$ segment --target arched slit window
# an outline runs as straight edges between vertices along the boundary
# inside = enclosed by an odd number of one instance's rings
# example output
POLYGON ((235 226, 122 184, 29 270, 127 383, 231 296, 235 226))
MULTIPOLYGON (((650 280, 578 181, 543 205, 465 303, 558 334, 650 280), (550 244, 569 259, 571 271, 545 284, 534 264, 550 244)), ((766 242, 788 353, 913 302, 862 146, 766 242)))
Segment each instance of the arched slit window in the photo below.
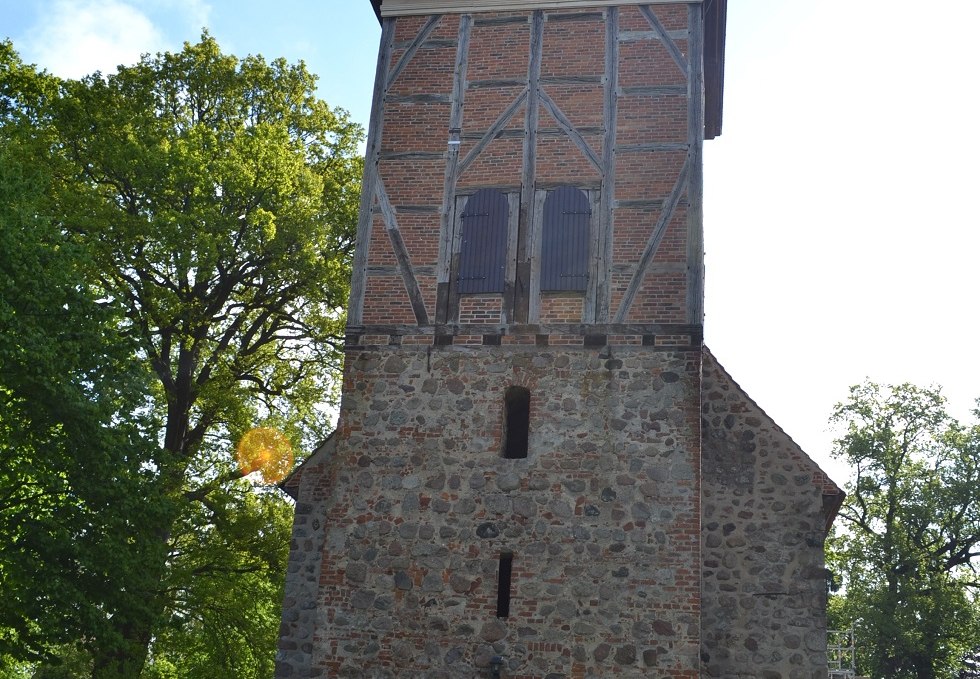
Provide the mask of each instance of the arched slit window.
POLYGON ((461 219, 461 237, 457 278, 457 292, 462 293, 476 293, 503 292, 506 264, 508 217, 508 200, 501 191, 493 189, 483 189, 478 191, 467 200, 461 219))
POLYGON ((563 186, 549 192, 544 202, 542 233, 540 290, 544 292, 565 291, 586 291, 588 275, 591 206, 588 196, 581 190, 572 186, 563 186))
POLYGON ((505 412, 504 431, 504 446, 503 457, 507 459, 517 459, 526 458, 528 454, 529 424, 530 416, 530 391, 526 388, 518 386, 511 386, 506 389, 504 399, 505 412))

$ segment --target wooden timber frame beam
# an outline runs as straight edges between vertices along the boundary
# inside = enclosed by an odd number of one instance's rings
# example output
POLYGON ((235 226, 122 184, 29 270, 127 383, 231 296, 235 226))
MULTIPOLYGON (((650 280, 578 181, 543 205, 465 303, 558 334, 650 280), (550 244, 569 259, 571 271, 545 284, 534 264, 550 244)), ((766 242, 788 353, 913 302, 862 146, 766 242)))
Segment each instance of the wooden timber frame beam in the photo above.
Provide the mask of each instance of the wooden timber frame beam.
POLYGON ((375 194, 375 186, 378 175, 383 119, 383 106, 389 65, 391 57, 395 24, 395 20, 390 18, 382 20, 382 31, 375 77, 375 86, 369 123, 356 240, 355 253, 352 264, 351 292, 348 307, 348 324, 357 325, 361 323, 363 318, 363 307, 367 280, 367 266, 373 217, 372 210, 375 194))
POLYGON ((535 10, 531 16, 531 33, 530 37, 527 94, 525 105, 525 135, 523 145, 521 192, 517 238, 516 275, 512 290, 505 292, 504 307, 514 310, 514 322, 521 324, 528 324, 531 289, 531 264, 530 260, 534 193, 536 169, 537 134, 539 122, 539 83, 543 48, 544 14, 542 10, 535 10))
POLYGON ((367 265, 375 202, 379 208, 417 323, 421 325, 429 324, 429 318, 408 252, 400 233, 395 210, 389 200, 379 173, 384 113, 383 107, 388 91, 441 20, 442 15, 432 15, 428 20, 394 66, 389 69, 393 48, 395 19, 383 19, 382 34, 375 80, 375 85, 366 154, 357 232, 357 246, 352 267, 351 291, 348 309, 348 322, 352 324, 360 323, 363 318, 363 306, 367 281, 367 265))
POLYGON ((703 235, 703 165, 702 151, 705 132, 704 81, 703 60, 704 52, 703 33, 704 25, 702 7, 695 5, 688 5, 689 36, 688 111, 688 151, 687 164, 689 171, 687 191, 688 204, 687 213, 687 285, 686 314, 688 323, 702 325, 704 316, 704 258, 703 235))
POLYGON ((461 171, 459 167, 459 153, 461 141, 463 110, 467 78, 469 43, 473 20, 471 15, 465 14, 460 17, 454 69, 454 76, 451 103, 442 207, 439 249, 437 267, 437 278, 436 323, 445 324, 449 319, 450 300, 456 296, 453 289, 451 273, 454 269, 453 262, 453 208, 455 201, 456 186, 461 171))
MULTIPOLYGON (((704 30, 704 72, 705 92, 704 139, 713 139, 721 134, 722 126, 727 7, 727 0, 696 0, 693 4, 698 5, 703 16, 704 30)), ((458 0, 452 3, 447 3, 444 13, 453 12, 474 13, 478 7, 458 0)), ((380 23, 383 23, 382 10, 382 0, 371 0, 372 7, 380 23)), ((649 5, 661 4, 665 0, 648 0, 644 2, 617 0, 624 4, 634 4, 649 5)), ((600 5, 615 4, 605 1, 587 0, 578 4, 595 7, 600 5)), ((393 6, 403 2, 403 0, 389 0, 388 5, 393 6)), ((565 8, 572 8, 573 4, 565 4, 565 8)), ((530 8, 532 2, 525 0, 530 8)))
MULTIPOLYGON (((485 132, 465 136, 478 139, 465 156, 460 158, 465 93, 468 88, 500 84, 467 82, 468 54, 474 15, 460 13, 452 94, 442 98, 451 104, 446 153, 403 153, 398 156, 443 157, 446 162, 440 214, 440 234, 433 319, 436 324, 455 324, 459 302, 453 279, 457 264, 457 185, 464 172, 494 139, 505 135, 507 123, 524 107, 524 124, 520 194, 510 197, 517 200, 516 230, 509 251, 517 261, 510 264, 504 291, 502 323, 537 323, 537 305, 532 301, 535 245, 541 234, 534 202, 540 198, 536 184, 537 136, 556 133, 567 138, 599 173, 598 202, 590 250, 590 282, 584 301, 582 321, 588 323, 624 322, 649 270, 677 206, 687 207, 686 322, 702 324, 703 316, 702 144, 705 137, 705 14, 721 15, 721 44, 723 49, 725 0, 688 3, 687 54, 682 53, 674 39, 685 34, 667 31, 649 5, 638 7, 652 30, 648 35, 660 41, 686 80, 686 85, 656 88, 619 88, 619 42, 643 34, 620 35, 617 6, 602 7, 605 25, 605 59, 602 128, 577 128, 543 87, 551 80, 541 78, 545 11, 538 9, 531 12, 527 80, 506 83, 526 85, 485 132), (613 215, 616 207, 615 170, 617 153, 669 151, 686 150, 686 158, 670 197, 641 202, 657 203, 661 213, 615 313, 611 306, 613 215), (682 94, 688 96, 688 142, 616 147, 618 98, 625 94, 682 94), (584 135, 599 132, 604 136, 601 156, 594 151, 584 135), (552 131, 540 128, 539 111, 543 110, 559 126, 552 131)), ((430 320, 409 254, 400 234, 396 212, 403 210, 391 205, 379 175, 383 107, 390 88, 444 16, 432 14, 395 64, 391 67, 395 18, 383 19, 357 235, 359 246, 354 259, 348 323, 361 324, 368 272, 367 261, 375 204, 382 219, 417 322, 426 326, 430 320)), ((718 49, 719 37, 716 25, 713 46, 718 49)))

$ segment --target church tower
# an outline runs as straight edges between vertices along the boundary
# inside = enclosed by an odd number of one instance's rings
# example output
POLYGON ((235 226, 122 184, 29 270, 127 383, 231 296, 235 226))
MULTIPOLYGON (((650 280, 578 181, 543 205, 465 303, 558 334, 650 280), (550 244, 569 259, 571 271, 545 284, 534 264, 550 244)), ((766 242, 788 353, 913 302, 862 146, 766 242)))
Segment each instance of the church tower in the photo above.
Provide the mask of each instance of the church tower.
POLYGON ((613 0, 386 0, 374 3, 382 28, 349 307, 342 406, 337 430, 283 486, 297 499, 277 677, 642 677, 757 676, 814 679, 826 672, 822 541, 841 497, 838 489, 736 385, 703 346, 702 143, 721 132, 726 1, 672 2, 613 0))

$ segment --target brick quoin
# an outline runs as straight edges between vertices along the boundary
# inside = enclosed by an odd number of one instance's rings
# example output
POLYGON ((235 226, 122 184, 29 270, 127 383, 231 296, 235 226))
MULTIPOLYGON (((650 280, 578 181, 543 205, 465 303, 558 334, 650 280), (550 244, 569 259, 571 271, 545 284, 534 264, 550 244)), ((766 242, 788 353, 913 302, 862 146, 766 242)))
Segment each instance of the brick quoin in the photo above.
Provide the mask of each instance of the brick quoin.
POLYGON ((737 677, 823 679, 827 674, 822 542, 842 498, 837 487, 736 384, 702 343, 701 152, 703 140, 720 134, 726 2, 582 5, 578 2, 387 0, 373 3, 383 27, 353 276, 340 414, 336 432, 282 484, 296 500, 276 677, 491 677, 538 679, 613 677, 737 677), (588 194, 588 267, 585 289, 540 293, 542 248, 572 248, 559 235, 543 242, 544 199, 562 185, 588 194), (506 201, 506 250, 482 248, 505 271, 502 288, 460 293, 463 205, 480 189, 497 189, 506 201), (526 456, 516 455, 513 440, 526 428, 526 456))

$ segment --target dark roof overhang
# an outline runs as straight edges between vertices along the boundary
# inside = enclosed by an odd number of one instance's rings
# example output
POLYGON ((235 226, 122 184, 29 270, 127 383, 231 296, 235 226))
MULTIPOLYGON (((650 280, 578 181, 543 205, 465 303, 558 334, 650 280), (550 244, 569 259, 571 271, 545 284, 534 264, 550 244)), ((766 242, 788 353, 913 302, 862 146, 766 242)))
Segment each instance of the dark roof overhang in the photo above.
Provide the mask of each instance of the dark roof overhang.
POLYGON ((704 73, 705 95, 705 125, 704 136, 706 140, 721 135, 723 106, 725 49, 727 11, 727 0, 704 0, 702 4, 704 16, 704 73))

